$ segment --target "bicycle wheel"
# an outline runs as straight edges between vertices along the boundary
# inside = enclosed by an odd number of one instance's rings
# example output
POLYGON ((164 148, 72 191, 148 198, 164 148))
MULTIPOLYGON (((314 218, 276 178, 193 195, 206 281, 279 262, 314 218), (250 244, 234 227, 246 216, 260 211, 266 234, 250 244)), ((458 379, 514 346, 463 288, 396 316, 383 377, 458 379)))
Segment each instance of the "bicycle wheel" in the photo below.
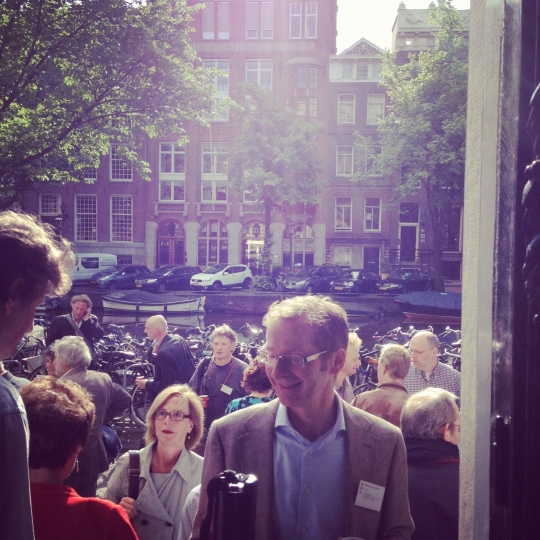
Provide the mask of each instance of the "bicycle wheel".
POLYGON ((373 382, 366 382, 354 388, 354 395, 356 396, 364 392, 372 390, 376 388, 377 384, 373 382))
POLYGON ((44 365, 40 366, 34 370, 32 372, 29 376, 28 379, 31 381, 37 378, 48 375, 47 371, 44 365))
POLYGON ((146 391, 139 388, 135 387, 133 391, 132 396, 133 402, 130 411, 132 420, 138 425, 142 426, 146 426, 146 416, 151 405, 153 400, 151 399, 146 391))

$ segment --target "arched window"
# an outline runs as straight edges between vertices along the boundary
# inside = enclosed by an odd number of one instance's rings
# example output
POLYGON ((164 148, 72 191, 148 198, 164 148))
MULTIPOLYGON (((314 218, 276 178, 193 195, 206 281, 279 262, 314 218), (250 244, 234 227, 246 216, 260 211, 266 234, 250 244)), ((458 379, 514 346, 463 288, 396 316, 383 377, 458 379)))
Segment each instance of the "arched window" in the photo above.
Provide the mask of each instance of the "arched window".
POLYGON ((182 224, 176 220, 170 219, 161 222, 158 227, 156 237, 157 252, 156 261, 156 266, 169 265, 180 265, 185 263, 185 232, 182 224))
POLYGON ((209 220, 202 225, 199 231, 198 240, 198 266, 210 266, 219 263, 228 263, 228 234, 225 224, 216 220, 209 220))
POLYGON ((260 222, 252 222, 245 225, 242 231, 242 263, 248 265, 255 275, 261 267, 265 233, 265 225, 260 222))
POLYGON ((283 247, 283 266, 287 267, 291 267, 291 259, 293 264, 300 264, 303 266, 310 266, 314 265, 315 237, 312 229, 309 225, 301 223, 296 223, 287 227, 284 232, 283 247))

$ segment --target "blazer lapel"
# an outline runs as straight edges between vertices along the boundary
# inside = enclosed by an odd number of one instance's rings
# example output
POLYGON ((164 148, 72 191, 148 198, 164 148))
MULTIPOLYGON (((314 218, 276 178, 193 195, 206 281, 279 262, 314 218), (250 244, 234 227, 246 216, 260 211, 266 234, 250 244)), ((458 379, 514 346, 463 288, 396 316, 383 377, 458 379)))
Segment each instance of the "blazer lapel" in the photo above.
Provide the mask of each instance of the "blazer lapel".
POLYGON ((243 472, 255 474, 258 478, 257 497, 257 540, 273 538, 274 483, 273 449, 274 439, 274 427, 279 401, 276 399, 250 417, 246 427, 246 433, 238 438, 239 457, 243 472))
MULTIPOLYGON (((347 404, 344 404, 344 411, 346 431, 346 455, 348 476, 347 480, 348 522, 347 536, 353 530, 371 529, 374 521, 378 523, 378 516, 376 512, 355 505, 356 498, 359 486, 361 480, 371 482, 373 475, 373 468, 376 461, 376 450, 377 438, 370 433, 372 425, 366 417, 353 416, 349 413, 347 404)), ((369 534, 364 537, 369 539, 369 534)))

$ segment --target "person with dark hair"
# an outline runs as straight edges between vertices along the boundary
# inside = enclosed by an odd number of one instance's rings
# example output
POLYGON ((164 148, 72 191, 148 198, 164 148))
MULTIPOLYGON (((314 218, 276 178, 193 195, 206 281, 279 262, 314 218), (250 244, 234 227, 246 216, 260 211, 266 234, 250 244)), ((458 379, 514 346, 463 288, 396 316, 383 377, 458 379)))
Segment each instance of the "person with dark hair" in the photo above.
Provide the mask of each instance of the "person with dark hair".
POLYGON ((55 359, 54 346, 50 345, 43 351, 42 356, 44 360, 44 365, 48 376, 56 377, 55 359))
POLYGON ((244 369, 243 378, 241 384, 244 389, 251 393, 244 397, 233 400, 228 404, 224 414, 226 415, 238 410, 243 409, 255 404, 268 402, 272 400, 273 389, 265 370, 265 365, 258 356, 249 363, 248 367, 244 369))
POLYGON ((29 461, 33 520, 36 540, 137 540, 136 535, 124 510, 112 503, 100 499, 80 497, 72 488, 63 485, 63 481, 77 465, 78 454, 85 445, 95 417, 95 408, 88 393, 74 382, 57 380, 51 377, 44 377, 33 382, 21 390, 21 396, 26 408, 30 429, 30 444, 29 461))
POLYGON ((241 410, 215 421, 211 427, 205 452, 199 505, 191 539, 199 539, 202 521, 208 509, 208 484, 215 476, 225 470, 254 474, 258 478, 256 509, 255 540, 302 538, 306 540, 332 539, 351 536, 366 540, 387 539, 409 540, 414 526, 409 512, 405 447, 400 430, 387 422, 354 408, 339 397, 335 391, 335 380, 345 361, 349 330, 345 310, 329 298, 308 294, 273 303, 262 321, 267 328, 265 347, 259 353, 278 399, 241 410))
POLYGON ((172 385, 163 390, 155 399, 148 412, 146 422, 147 430, 145 436, 146 447, 139 451, 140 468, 139 481, 140 491, 136 500, 128 496, 130 468, 129 454, 124 454, 118 461, 114 472, 109 480, 105 497, 123 507, 129 515, 140 540, 176 540, 180 530, 181 515, 184 503, 191 490, 201 482, 203 458, 191 451, 198 443, 203 433, 204 412, 200 399, 187 385, 172 385))
POLYGON ((96 495, 98 474, 107 470, 109 465, 106 452, 101 433, 102 426, 121 414, 130 407, 132 400, 131 396, 121 387, 113 382, 108 374, 94 371, 87 369, 91 361, 90 351, 84 340, 78 336, 67 336, 54 343, 56 375, 62 379, 75 381, 91 394, 93 403, 96 407, 96 420, 87 442, 79 455, 79 467, 69 475, 65 483, 73 488, 82 496, 91 497, 96 495))
POLYGON ((459 465, 460 415, 456 402, 456 397, 446 390, 438 388, 428 388, 411 396, 402 409, 401 424, 407 450, 409 500, 411 512, 415 525, 413 540, 458 540, 459 504, 459 465))
MULTIPOLYGON (((0 358, 10 358, 25 333, 31 331, 36 307, 43 302, 47 294, 65 294, 70 286, 69 271, 74 262, 74 257, 67 241, 56 236, 51 227, 26 214, 18 214, 11 211, 0 212, 0 358)), ((28 474, 28 425, 24 406, 16 389, 4 377, 0 378, 0 538, 23 540, 33 540, 33 535, 28 474)))
POLYGON ((362 393, 355 397, 351 404, 358 408, 381 418, 399 427, 402 408, 409 397, 409 394, 403 384, 403 379, 408 373, 411 361, 408 349, 398 344, 387 344, 381 350, 377 366, 378 378, 378 384, 375 389, 362 393))
POLYGON ((71 313, 59 316, 54 319, 50 327, 46 332, 46 345, 48 346, 60 339, 66 336, 79 336, 84 339, 93 356, 95 355, 95 349, 94 342, 100 339, 104 334, 103 328, 99 325, 97 317, 91 313, 93 303, 87 294, 81 294, 71 297, 71 313))

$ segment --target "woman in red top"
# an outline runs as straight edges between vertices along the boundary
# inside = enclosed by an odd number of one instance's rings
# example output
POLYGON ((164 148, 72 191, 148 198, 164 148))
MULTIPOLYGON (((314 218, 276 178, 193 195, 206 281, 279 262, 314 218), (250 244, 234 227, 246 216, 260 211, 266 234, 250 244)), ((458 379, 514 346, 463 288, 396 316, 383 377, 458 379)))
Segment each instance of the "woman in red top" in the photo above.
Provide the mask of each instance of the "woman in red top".
POLYGON ((138 539, 126 513, 121 507, 106 500, 80 497, 72 488, 63 485, 63 480, 70 474, 76 463, 78 454, 84 446, 94 420, 95 408, 88 393, 77 384, 68 380, 58 380, 51 377, 45 377, 31 382, 21 394, 26 409, 30 430, 29 462, 33 521, 36 540, 134 540, 138 539))

